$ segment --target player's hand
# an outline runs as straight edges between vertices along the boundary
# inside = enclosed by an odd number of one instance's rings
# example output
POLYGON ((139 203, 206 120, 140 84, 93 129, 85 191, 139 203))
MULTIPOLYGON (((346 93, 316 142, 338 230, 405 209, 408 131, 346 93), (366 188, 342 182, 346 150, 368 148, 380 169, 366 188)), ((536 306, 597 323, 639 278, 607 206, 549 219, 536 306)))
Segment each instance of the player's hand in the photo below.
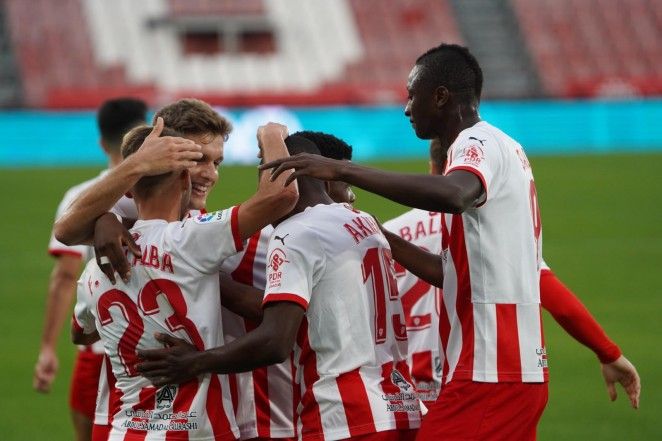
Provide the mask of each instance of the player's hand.
POLYGON ((37 362, 35 368, 33 380, 33 386, 35 390, 42 393, 46 393, 50 392, 51 387, 56 375, 59 365, 57 356, 55 352, 52 348, 42 348, 37 362))
POLYGON ((97 264, 102 271, 109 279, 113 285, 116 283, 115 274, 116 271, 126 283, 130 276, 130 265, 127 256, 124 251, 123 247, 126 246, 133 255, 139 257, 141 256, 141 251, 139 247, 135 242, 128 231, 117 218, 113 213, 106 213, 97 220, 95 225, 94 240, 94 247, 97 264))
POLYGON ((626 357, 622 356, 613 362, 601 365, 602 374, 604 378, 611 401, 615 401, 617 397, 616 387, 615 385, 617 382, 621 384, 628 395, 633 408, 638 409, 640 396, 641 387, 640 378, 634 365, 626 357))
POLYGON ((139 350, 138 355, 141 360, 136 366, 138 372, 152 383, 155 387, 159 387, 169 384, 179 384, 194 378, 198 375, 194 370, 194 357, 200 353, 195 346, 181 339, 176 338, 166 334, 157 333, 155 336, 157 340, 167 346, 161 349, 145 350, 139 350))
POLYGON ((277 179, 280 174, 289 169, 296 169, 286 180, 284 185, 287 186, 299 176, 309 176, 318 179, 328 181, 342 180, 341 175, 343 168, 347 166, 348 161, 342 161, 328 158, 318 155, 306 153, 301 153, 289 157, 277 159, 268 163, 259 166, 260 170, 272 169, 271 181, 277 179))
POLYGON ((174 171, 180 171, 184 169, 193 167, 197 165, 196 161, 202 158, 201 147, 194 142, 190 140, 178 137, 164 136, 160 136, 164 126, 163 118, 159 117, 152 131, 147 137, 137 152, 127 158, 127 161, 131 161, 139 165, 139 170, 143 176, 157 175, 174 171))
POLYGON ((257 132, 257 139, 259 150, 258 154, 258 158, 263 158, 264 140, 269 136, 277 136, 284 140, 288 135, 288 130, 286 126, 278 123, 270 122, 266 124, 258 127, 257 132))

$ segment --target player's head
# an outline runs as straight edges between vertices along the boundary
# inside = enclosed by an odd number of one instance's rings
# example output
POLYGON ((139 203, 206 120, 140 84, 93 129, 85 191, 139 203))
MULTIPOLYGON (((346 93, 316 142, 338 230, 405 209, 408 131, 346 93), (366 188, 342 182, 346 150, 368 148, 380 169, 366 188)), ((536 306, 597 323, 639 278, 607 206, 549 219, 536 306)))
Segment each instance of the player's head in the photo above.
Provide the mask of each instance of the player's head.
POLYGON ((430 174, 435 175, 442 175, 446 161, 447 157, 448 149, 443 146, 441 142, 438 138, 433 138, 435 139, 430 140, 429 155, 430 174))
POLYGON ((146 124, 147 106, 145 102, 139 99, 131 98, 126 97, 107 100, 100 106, 97 112, 97 123, 101 137, 100 143, 108 155, 119 157, 123 137, 128 131, 137 126, 146 124))
MULTIPOLYGON (((142 202, 158 196, 166 196, 161 200, 174 202, 177 200, 172 198, 173 195, 182 195, 179 201, 180 217, 184 215, 189 209, 191 194, 191 181, 188 169, 181 172, 171 172, 153 176, 146 176, 141 178, 132 188, 131 193, 140 209, 142 202)), ((134 128, 125 135, 121 146, 122 156, 124 159, 133 154, 139 149, 147 137, 152 132, 153 127, 144 125, 134 128)), ((160 136, 182 136, 182 134, 168 127, 164 127, 160 136)))
MULTIPOLYGON (((322 156, 333 159, 351 161, 353 149, 349 144, 333 135, 321 132, 305 131, 300 131, 292 135, 300 136, 312 141, 319 150, 322 156)), ((347 183, 340 181, 328 181, 325 183, 328 194, 335 202, 353 204, 356 198, 351 188, 347 183)))
MULTIPOLYGON (((297 177, 297 182, 300 195, 300 202, 304 202, 312 199, 316 199, 323 195, 328 197, 326 190, 325 181, 320 180, 306 176, 297 177)), ((302 153, 307 153, 320 155, 320 151, 314 143, 302 136, 293 133, 284 140, 288 152, 291 156, 302 153)))
POLYGON ((223 160, 223 147, 232 129, 231 123, 215 111, 211 106, 200 100, 188 98, 179 100, 160 109, 154 116, 153 124, 159 116, 164 119, 164 125, 179 132, 186 138, 194 141, 202 147, 203 158, 198 161, 198 166, 189 169, 192 183, 191 208, 196 209, 201 209, 205 208, 208 195, 219 178, 218 169, 223 160))
POLYGON ((429 50, 418 58, 409 75, 407 84, 408 98, 405 114, 410 120, 418 137, 424 139, 430 139, 436 136, 444 126, 444 120, 453 112, 457 112, 457 106, 465 104, 477 105, 482 91, 483 77, 482 71, 476 59, 467 48, 453 44, 442 44, 429 50))

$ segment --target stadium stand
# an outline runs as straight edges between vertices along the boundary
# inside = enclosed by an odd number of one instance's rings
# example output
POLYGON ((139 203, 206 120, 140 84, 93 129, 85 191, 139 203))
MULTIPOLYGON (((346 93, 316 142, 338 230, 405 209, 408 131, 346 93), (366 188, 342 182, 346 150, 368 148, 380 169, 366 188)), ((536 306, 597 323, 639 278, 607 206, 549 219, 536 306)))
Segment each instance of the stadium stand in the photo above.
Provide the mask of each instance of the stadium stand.
POLYGON ((297 2, 293 0, 140 0, 57 0, 4 0, 4 18, 9 26, 8 34, 24 89, 21 93, 24 106, 66 108, 94 107, 108 97, 129 93, 156 104, 191 95, 225 106, 268 104, 303 105, 401 102, 405 97, 404 81, 416 55, 441 41, 469 44, 485 67, 487 98, 515 98, 541 96, 649 95, 662 93, 662 13, 654 0, 524 0, 346 0, 297 2))
POLYGON ((553 96, 577 97, 582 96, 611 96, 652 95, 662 93, 662 8, 657 0, 512 0, 538 71, 547 94, 553 96))

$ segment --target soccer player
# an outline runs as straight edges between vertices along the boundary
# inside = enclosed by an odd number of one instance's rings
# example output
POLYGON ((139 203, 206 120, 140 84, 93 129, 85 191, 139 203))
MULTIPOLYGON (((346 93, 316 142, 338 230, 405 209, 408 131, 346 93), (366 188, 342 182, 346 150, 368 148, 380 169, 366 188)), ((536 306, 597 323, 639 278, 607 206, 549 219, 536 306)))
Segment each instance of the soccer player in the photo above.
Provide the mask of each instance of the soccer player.
MULTIPOLYGON (((69 317, 77 279, 81 268, 81 264, 92 257, 91 248, 87 246, 67 246, 60 242, 51 234, 48 253, 56 259, 50 276, 40 351, 34 374, 34 388, 41 393, 49 392, 58 370, 59 363, 56 350, 57 341, 65 319, 69 317)), ((103 348, 98 344, 78 348, 71 384, 69 401, 76 439, 81 440, 89 440, 91 435, 100 369, 103 358, 103 348)), ((100 107, 97 113, 97 124, 101 135, 100 144, 108 159, 108 169, 116 166, 121 160, 120 146, 123 135, 135 126, 145 123, 147 108, 143 101, 131 98, 119 98, 106 101, 100 107)), ((96 177, 73 187, 66 192, 57 209, 56 219, 60 217, 65 210, 82 191, 94 183, 100 177, 96 177)))
MULTIPOLYGON (((572 337, 592 350, 600 360, 602 371, 611 400, 616 399, 615 382, 621 383, 628 393, 632 406, 638 408, 640 380, 636 369, 622 354, 619 348, 607 335, 599 324, 571 291, 563 285, 543 260, 540 284, 541 304, 572 337)), ((418 278, 396 263, 396 274, 408 328, 409 348, 409 363, 412 369, 412 377, 419 393, 426 404, 432 405, 431 401, 436 400, 441 384, 442 367, 447 368, 443 354, 439 352, 440 345, 438 332, 439 318, 439 289, 418 278)), ((383 224, 385 228, 397 234, 402 238, 435 254, 441 254, 441 213, 413 209, 383 224)), ((443 149, 438 140, 432 140, 430 144, 430 174, 442 175, 445 166, 447 150, 443 149)))
MULTIPOLYGON (((240 206, 181 220, 188 213, 189 199, 194 189, 187 169, 155 174, 148 163, 142 165, 144 176, 137 180, 132 189, 140 217, 131 231, 142 251, 141 257, 132 257, 132 278, 113 285, 105 276, 95 262, 91 262, 79 282, 78 299, 74 319, 73 338, 75 342, 89 341, 101 336, 122 396, 121 405, 113 416, 110 439, 129 436, 184 437, 191 440, 234 439, 238 434, 234 420, 226 378, 215 375, 207 375, 191 381, 158 389, 152 387, 135 372, 136 349, 155 347, 153 334, 158 331, 185 337, 199 349, 214 347, 222 343, 218 273, 222 260, 243 248, 243 241, 265 225, 289 212, 297 201, 297 186, 276 186, 267 179, 262 180, 255 195, 240 206)), ((177 141, 178 133, 166 129, 162 138, 163 121, 160 117, 155 128, 140 127, 129 133, 123 143, 124 164, 131 163, 141 149, 153 150, 177 141)), ((270 124, 259 129, 258 136, 265 160, 287 154, 283 141, 287 131, 284 126, 270 124)), ((159 164, 155 171, 163 172, 159 164)))
MULTIPOLYGON (((195 377, 206 372, 241 372, 282 361, 288 357, 296 341, 295 352, 301 384, 301 402, 299 409, 300 438, 333 440, 351 438, 370 440, 392 440, 412 438, 420 419, 419 401, 410 380, 406 360, 406 334, 394 279, 388 244, 372 217, 345 204, 335 204, 326 192, 324 181, 303 177, 299 182, 300 199, 296 206, 275 228, 269 245, 263 321, 255 330, 224 346, 203 352, 163 334, 158 338, 172 347, 140 352, 140 356, 146 360, 137 366, 158 387, 195 377)), ((286 139, 289 153, 318 152, 314 144, 302 137, 291 136, 286 139)))
MULTIPOLYGON (((191 178, 193 190, 190 200, 190 215, 195 216, 205 211, 207 197, 219 178, 219 169, 224 157, 224 144, 232 128, 230 123, 206 103, 196 99, 182 99, 161 108, 154 116, 154 123, 161 117, 167 127, 182 133, 184 137, 197 143, 200 147, 201 157, 197 157, 188 169, 191 178)), ((129 226, 137 219, 137 209, 131 199, 127 199, 131 204, 123 204, 121 209, 113 206, 113 213, 102 215, 96 223, 97 236, 102 236, 95 244, 97 251, 97 263, 104 255, 112 260, 122 256, 121 264, 117 264, 118 274, 125 274, 130 267, 129 261, 122 248, 122 244, 126 244, 130 250, 137 250, 138 256, 142 252, 134 243, 129 232, 117 219, 115 214, 120 215, 129 226)), ((102 369, 93 433, 93 440, 106 439, 110 430, 109 414, 113 414, 111 396, 115 397, 114 378, 111 372, 102 369)), ((70 226, 75 236, 89 238, 95 231, 86 219, 76 219, 75 211, 70 226), (88 230, 80 229, 87 224, 88 230)), ((92 195, 103 198, 107 190, 117 187, 114 183, 91 188, 92 195)), ((106 263, 100 266, 111 280, 115 282, 114 267, 106 263)), ((120 189, 121 193, 129 191, 132 183, 121 176, 116 181, 124 185, 120 189)), ((155 151, 157 155, 162 156, 160 151, 155 151)))
MULTIPOLYGON (((242 373, 230 374, 229 379, 241 440, 297 438, 295 417, 300 395, 294 376, 293 358, 288 357, 284 362, 242 373)), ((242 317, 245 309, 238 307, 239 314, 230 311, 237 306, 227 304, 234 301, 236 297, 229 298, 224 287, 228 282, 227 278, 221 281, 222 316, 225 342, 229 343, 256 328, 262 318, 261 301, 266 285, 265 275, 266 271, 267 252, 273 229, 270 225, 251 237, 243 251, 226 259, 223 263, 221 270, 230 275, 232 280, 251 286, 260 291, 258 298, 252 293, 243 296, 243 301, 253 302, 252 308, 257 317, 252 320, 242 317)), ((302 131, 294 134, 312 141, 318 148, 322 156, 349 161, 352 157, 352 147, 337 137, 322 132, 302 131)), ((343 182, 326 182, 325 186, 327 193, 334 202, 353 204, 355 197, 350 186, 343 182)))
MULTIPOLYGON (((438 266, 415 269, 414 274, 444 288, 440 316, 452 318, 440 324, 440 336, 448 367, 439 398, 426 417, 419 432, 419 439, 534 439, 537 425, 547 401, 548 387, 547 359, 541 325, 539 285, 542 243, 542 231, 532 171, 522 147, 499 129, 480 119, 478 109, 482 87, 482 72, 478 63, 465 47, 443 44, 420 55, 410 73, 407 84, 408 98, 405 113, 418 137, 424 139, 438 138, 444 147, 449 147, 447 166, 442 176, 393 173, 303 154, 263 165, 262 169, 274 168, 272 177, 276 179, 283 170, 296 169, 289 179, 307 175, 326 180, 340 180, 415 208, 444 213, 442 224, 442 250, 438 266)), ((410 269, 420 262, 397 254, 407 247, 393 247, 394 256, 410 269)))

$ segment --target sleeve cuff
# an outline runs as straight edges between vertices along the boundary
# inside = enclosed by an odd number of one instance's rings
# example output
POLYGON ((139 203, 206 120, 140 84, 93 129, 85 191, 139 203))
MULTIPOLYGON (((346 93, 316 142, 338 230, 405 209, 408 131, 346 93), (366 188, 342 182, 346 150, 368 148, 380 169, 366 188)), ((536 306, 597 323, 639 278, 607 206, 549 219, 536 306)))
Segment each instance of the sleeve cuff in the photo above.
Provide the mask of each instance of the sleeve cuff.
POLYGON ((620 357, 621 357, 622 353, 619 347, 614 343, 610 343, 609 347, 597 353, 597 355, 601 363, 606 364, 611 363, 615 361, 620 357))
POLYGON ((482 173, 477 169, 473 167, 459 165, 461 166, 456 166, 451 168, 446 171, 446 175, 453 171, 457 171, 461 170, 466 171, 472 173, 477 176, 480 180, 483 186, 485 192, 485 196, 483 201, 475 206, 480 207, 486 203, 488 198, 488 187, 485 179, 482 173))
POLYGON ((67 255, 76 257, 81 258, 83 257, 82 253, 79 252, 74 250, 69 249, 55 248, 51 248, 53 249, 48 249, 48 254, 54 257, 58 257, 63 255, 67 255))
POLYGON ((280 302, 284 301, 298 304, 300 306, 306 311, 308 307, 308 301, 301 297, 297 295, 289 293, 272 293, 274 294, 269 294, 263 299, 262 306, 264 307, 266 304, 274 302, 280 302))
POLYGON ((236 250, 239 252, 243 250, 243 242, 240 235, 238 221, 238 213, 240 205, 236 205, 238 206, 233 207, 231 213, 231 229, 233 237, 236 250))

